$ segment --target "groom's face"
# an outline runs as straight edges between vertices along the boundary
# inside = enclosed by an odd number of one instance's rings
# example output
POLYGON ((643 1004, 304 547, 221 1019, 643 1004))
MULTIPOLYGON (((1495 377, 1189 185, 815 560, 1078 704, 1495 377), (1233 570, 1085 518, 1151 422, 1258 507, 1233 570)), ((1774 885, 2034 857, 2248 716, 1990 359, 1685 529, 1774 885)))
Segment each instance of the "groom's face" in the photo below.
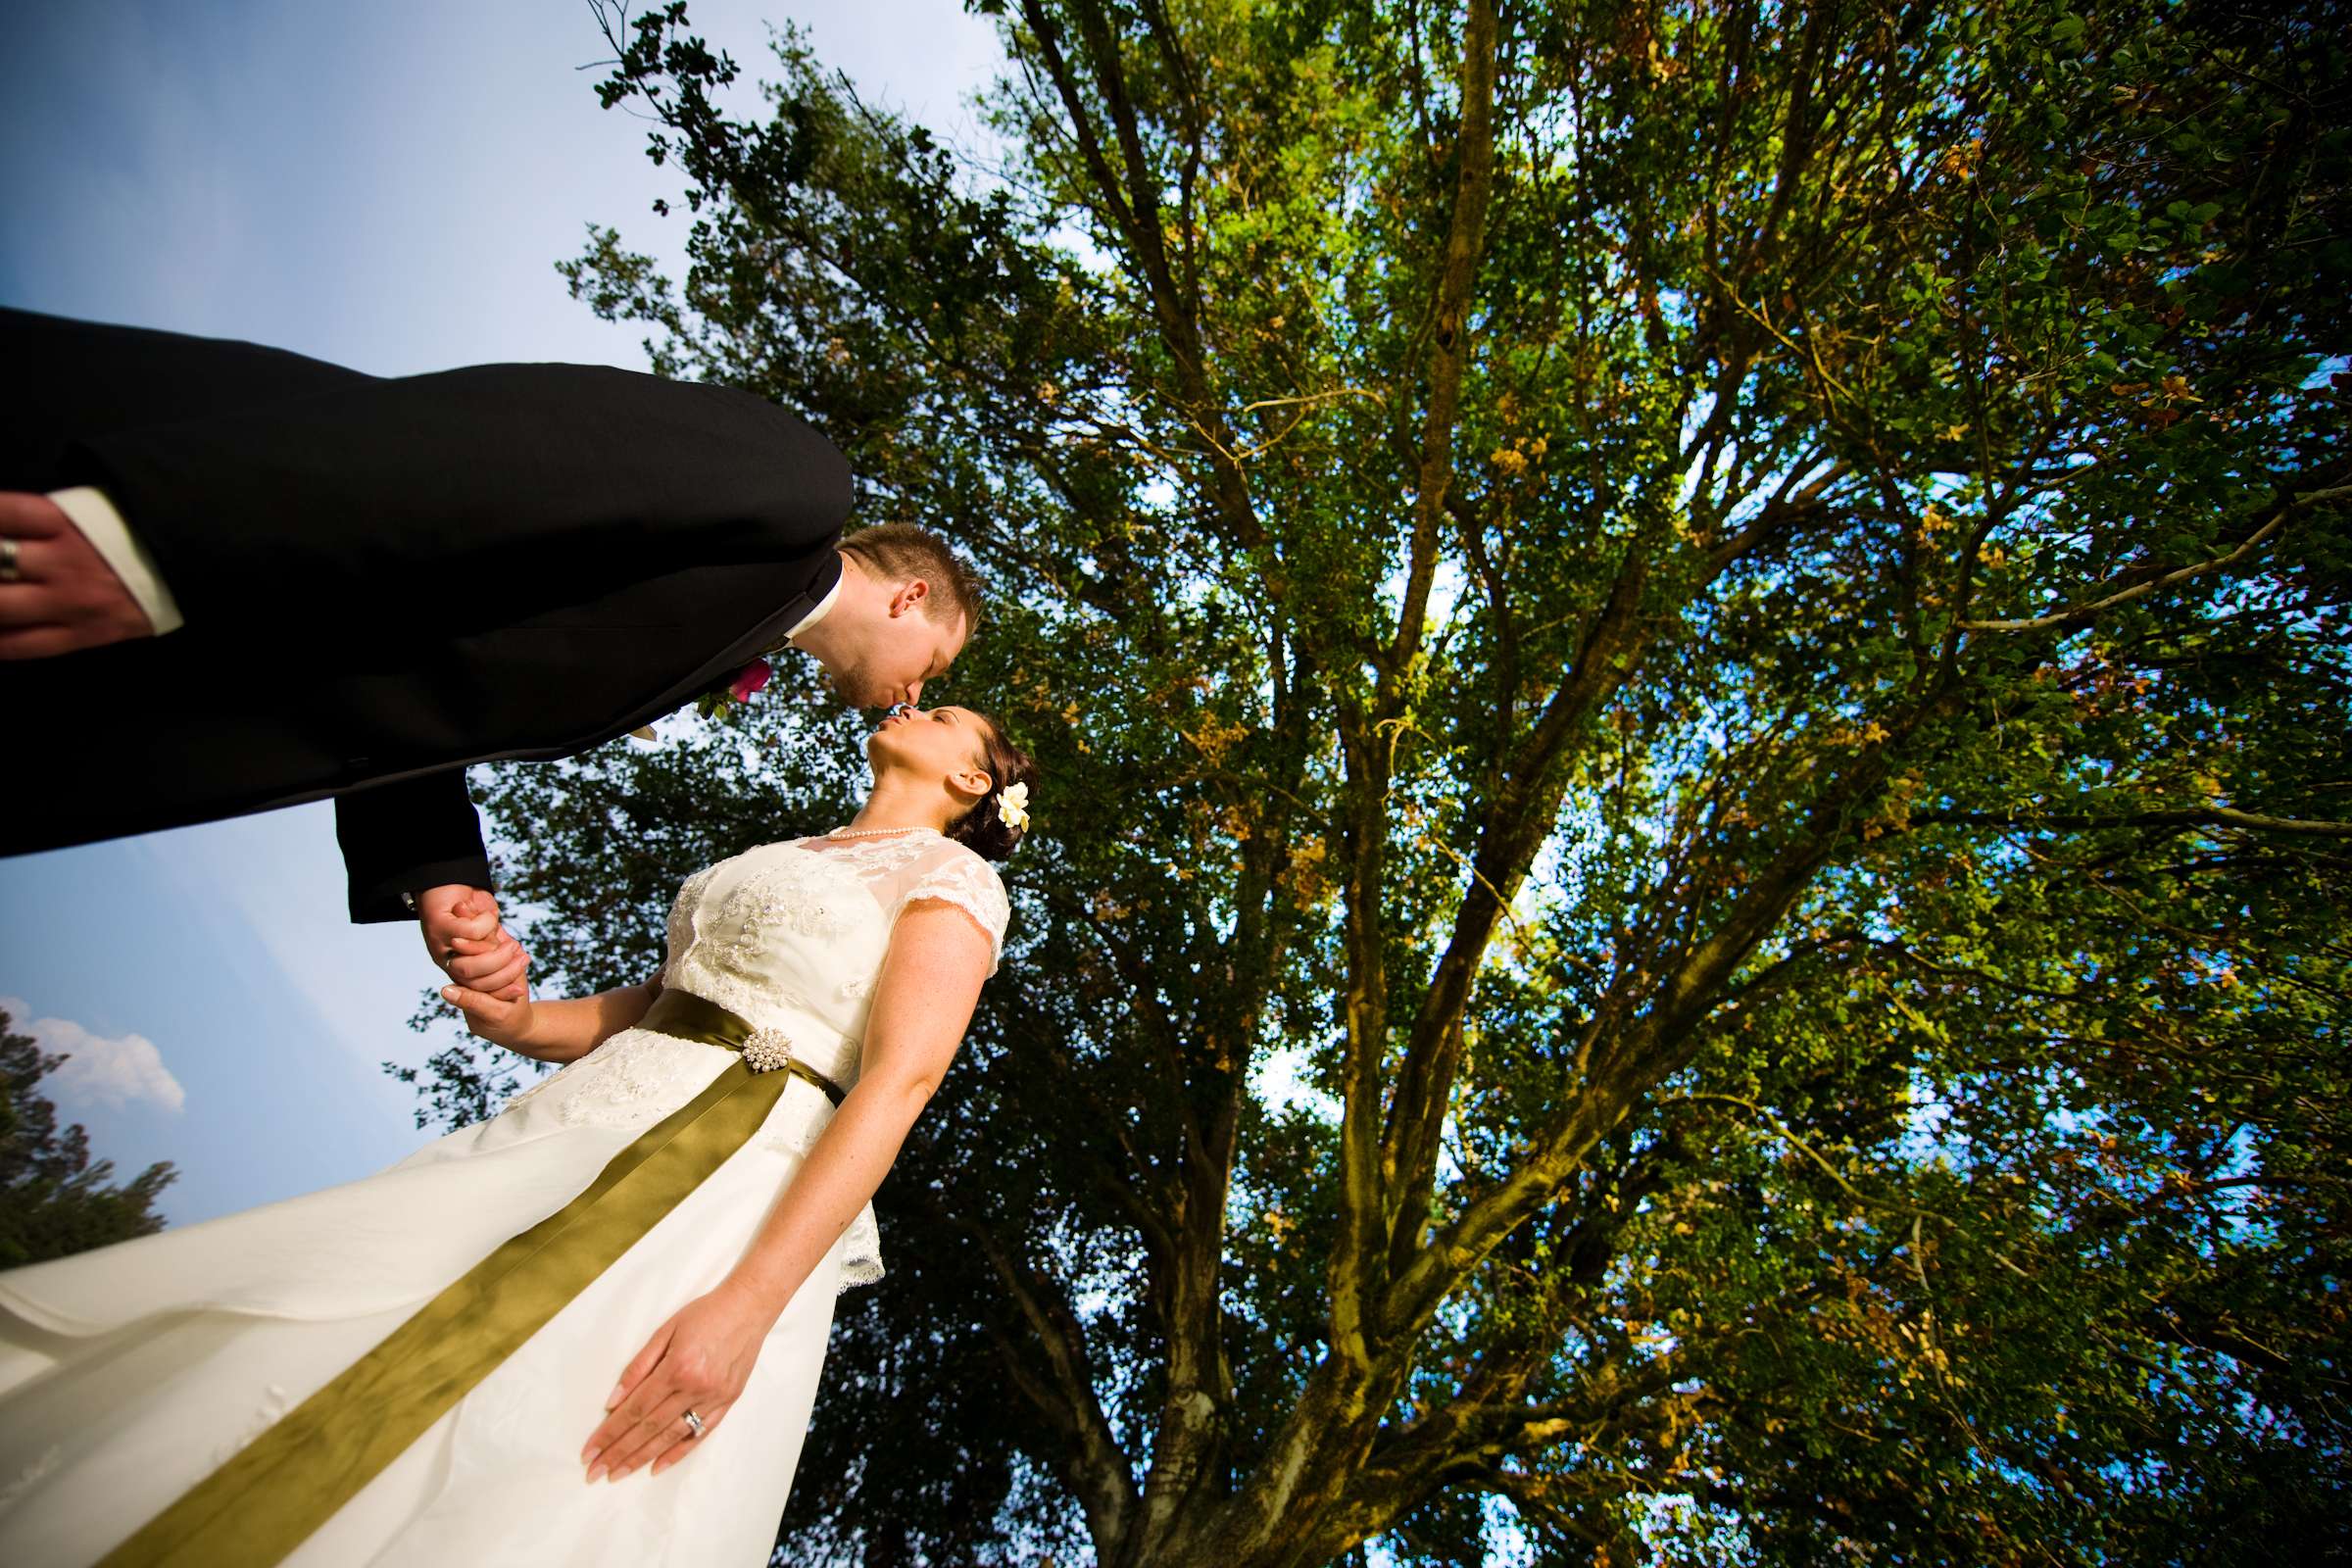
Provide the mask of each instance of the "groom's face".
POLYGON ((845 668, 833 671, 834 682, 842 698, 853 706, 882 708, 918 702, 924 685, 944 674, 965 644, 965 623, 960 613, 931 614, 921 593, 908 596, 894 593, 883 613, 867 631, 845 668))

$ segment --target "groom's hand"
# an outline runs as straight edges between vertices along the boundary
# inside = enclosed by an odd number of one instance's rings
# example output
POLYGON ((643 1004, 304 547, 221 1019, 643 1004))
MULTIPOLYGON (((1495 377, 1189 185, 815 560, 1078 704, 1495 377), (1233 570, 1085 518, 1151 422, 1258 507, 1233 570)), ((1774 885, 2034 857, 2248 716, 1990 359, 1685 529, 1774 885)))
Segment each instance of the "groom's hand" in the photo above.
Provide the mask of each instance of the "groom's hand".
POLYGON ((416 896, 421 936, 435 962, 460 986, 509 1003, 523 999, 529 956, 501 924, 496 901, 488 892, 458 883, 429 888, 416 896))
POLYGON ((120 578, 64 512, 43 494, 0 491, 0 539, 15 544, 13 575, 7 570, 7 545, 0 545, 0 659, 23 660, 51 657, 154 634, 153 624, 120 578))

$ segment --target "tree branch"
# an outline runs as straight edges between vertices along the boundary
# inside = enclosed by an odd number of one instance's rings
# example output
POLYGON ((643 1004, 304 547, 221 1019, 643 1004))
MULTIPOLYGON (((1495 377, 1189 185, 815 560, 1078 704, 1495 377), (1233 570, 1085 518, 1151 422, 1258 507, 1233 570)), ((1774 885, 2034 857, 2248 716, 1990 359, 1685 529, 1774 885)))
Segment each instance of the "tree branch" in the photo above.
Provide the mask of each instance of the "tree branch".
POLYGON ((1385 719, 1396 710, 1406 671, 1423 639, 1446 498, 1453 478, 1452 445, 1459 414, 1461 381, 1470 351, 1468 309, 1483 252, 1487 215, 1494 189, 1494 109, 1497 43, 1494 0, 1472 0, 1465 20, 1462 45, 1461 122, 1456 138, 1457 183, 1434 308, 1428 404, 1423 420, 1415 513, 1397 630, 1382 674, 1378 715, 1385 719))
POLYGON ((2229 554, 2170 571, 2074 608, 2025 619, 1958 622, 1958 630, 1977 632, 2031 632, 2066 628, 2086 622, 2102 612, 2214 571, 2228 569, 2243 562, 2283 527, 2292 514, 2308 507, 2352 498, 2352 486, 2336 486, 2291 496, 2275 507, 2270 517, 2229 554))
POLYGON ((945 1216, 976 1241, 1043 1349, 1052 1387, 1059 1395, 1060 1406, 1041 1406, 1041 1411, 1062 1429, 1070 1446, 1065 1467, 1087 1514, 1090 1532, 1106 1559, 1127 1535, 1138 1501, 1126 1457, 1118 1446, 1095 1392, 1082 1328, 1051 1287, 1032 1268, 1011 1254, 984 1224, 961 1214, 945 1216))
POLYGON ((1909 825, 1953 825, 1977 827, 2018 827, 2075 831, 2145 826, 2201 826, 2233 827, 2294 835, 2332 838, 2352 838, 2352 822, 2279 817, 2214 805, 2200 808, 2127 812, 2109 816, 2081 813, 2044 813, 2026 811, 1943 811, 1911 813, 1909 825))

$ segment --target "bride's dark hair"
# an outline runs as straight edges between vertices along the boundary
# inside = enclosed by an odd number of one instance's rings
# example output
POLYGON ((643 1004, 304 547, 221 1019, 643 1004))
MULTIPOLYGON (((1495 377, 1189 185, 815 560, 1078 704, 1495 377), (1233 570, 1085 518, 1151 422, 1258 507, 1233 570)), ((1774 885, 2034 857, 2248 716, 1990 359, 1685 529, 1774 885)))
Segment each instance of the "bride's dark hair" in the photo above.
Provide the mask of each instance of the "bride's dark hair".
POLYGON ((990 860, 1007 859, 1025 831, 1004 823, 1002 810, 1004 791, 1015 785, 1027 785, 1033 795, 1040 773, 1034 760, 1006 737, 1001 725, 990 714, 971 710, 981 722, 986 765, 995 786, 986 797, 948 825, 945 836, 963 844, 990 860))

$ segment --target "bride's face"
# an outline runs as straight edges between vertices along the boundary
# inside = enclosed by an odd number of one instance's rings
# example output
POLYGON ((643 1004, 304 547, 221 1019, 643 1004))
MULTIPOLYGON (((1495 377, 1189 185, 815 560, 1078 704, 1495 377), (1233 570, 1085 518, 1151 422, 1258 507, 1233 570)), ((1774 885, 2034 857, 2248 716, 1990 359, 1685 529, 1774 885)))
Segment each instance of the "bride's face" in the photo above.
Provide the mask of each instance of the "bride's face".
POLYGON ((887 770, 902 770, 922 777, 942 780, 958 793, 976 799, 993 787, 987 766, 984 720, 967 710, 949 706, 927 710, 903 706, 892 710, 867 740, 867 753, 878 779, 887 770))

